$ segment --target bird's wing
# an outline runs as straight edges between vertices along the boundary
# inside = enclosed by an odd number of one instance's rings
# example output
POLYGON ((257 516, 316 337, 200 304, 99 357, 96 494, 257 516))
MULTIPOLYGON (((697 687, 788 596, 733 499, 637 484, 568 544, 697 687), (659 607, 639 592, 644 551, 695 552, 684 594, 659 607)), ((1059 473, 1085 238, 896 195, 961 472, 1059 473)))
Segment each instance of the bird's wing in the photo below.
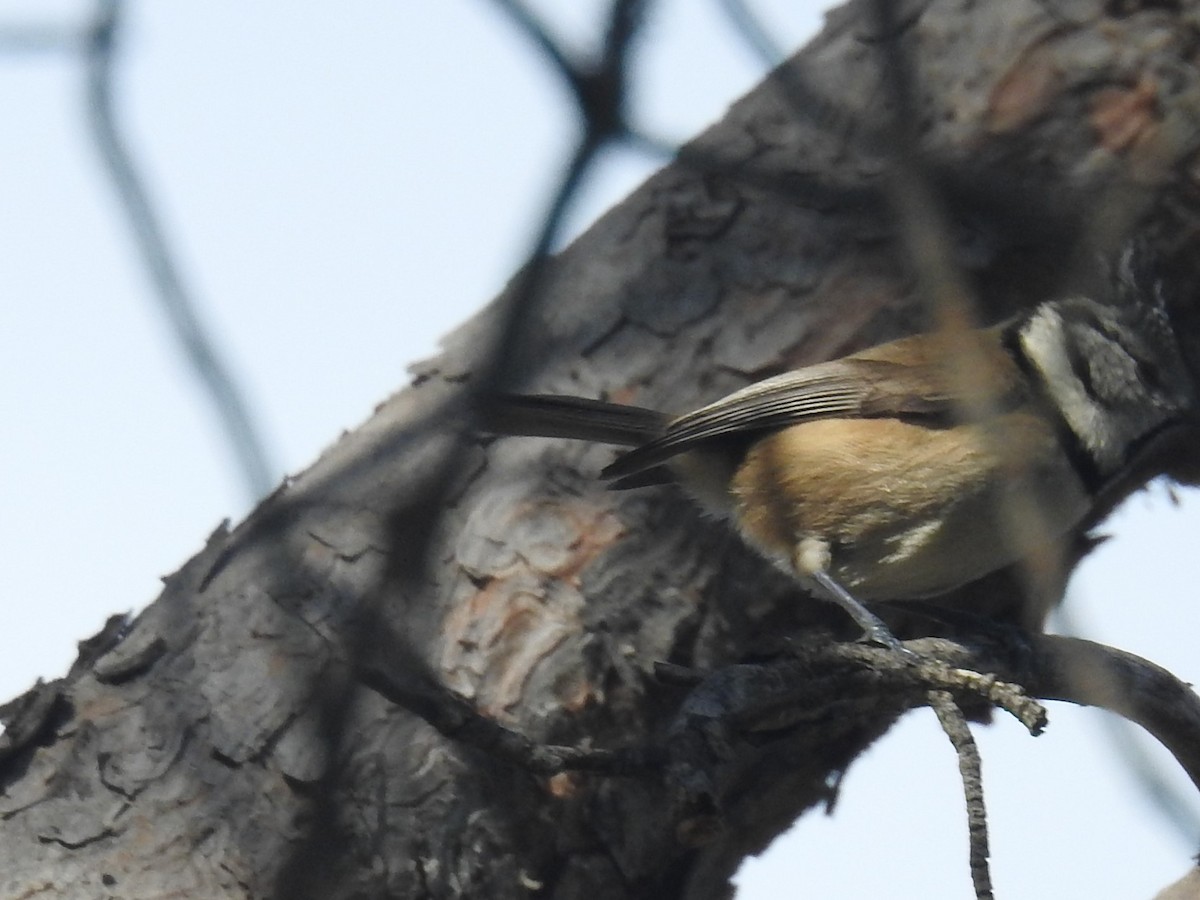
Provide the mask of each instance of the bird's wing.
MULTIPOLYGON (((647 469, 709 440, 776 429, 818 418, 864 418, 901 417, 915 420, 946 421, 960 413, 962 404, 972 402, 968 385, 956 385, 946 357, 924 337, 900 340, 848 357, 799 369, 757 382, 714 402, 670 421, 661 435, 623 455, 604 471, 605 477, 622 477, 647 469)), ((1019 389, 1018 378, 989 379, 997 387, 995 396, 987 400, 1009 406, 1014 391, 1019 389)), ((999 369, 1006 373, 1014 368, 1010 360, 999 369)))

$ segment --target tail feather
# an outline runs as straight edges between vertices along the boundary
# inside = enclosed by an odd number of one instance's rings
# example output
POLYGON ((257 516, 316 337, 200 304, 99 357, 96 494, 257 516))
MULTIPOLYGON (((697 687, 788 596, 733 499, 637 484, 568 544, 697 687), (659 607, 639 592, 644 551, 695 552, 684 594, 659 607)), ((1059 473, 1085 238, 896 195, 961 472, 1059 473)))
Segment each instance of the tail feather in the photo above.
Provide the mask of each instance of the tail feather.
POLYGON ((487 397, 480 405, 479 416, 482 427, 495 433, 585 440, 627 446, 637 446, 659 436, 670 417, 655 410, 570 396, 497 394, 487 397))

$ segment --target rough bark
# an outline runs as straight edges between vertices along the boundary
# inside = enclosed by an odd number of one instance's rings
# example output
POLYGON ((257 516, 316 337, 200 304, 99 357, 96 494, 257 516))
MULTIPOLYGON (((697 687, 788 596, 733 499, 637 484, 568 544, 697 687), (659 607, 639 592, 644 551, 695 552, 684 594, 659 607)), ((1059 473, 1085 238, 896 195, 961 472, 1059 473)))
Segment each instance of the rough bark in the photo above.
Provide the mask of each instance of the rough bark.
MULTIPOLYGON (((807 599, 669 488, 608 494, 591 479, 610 451, 560 442, 481 438, 462 426, 460 400, 505 304, 496 304, 456 333, 408 386, 230 532, 218 531, 135 622, 101 637, 68 675, 12 706, 0 775, 0 895, 395 897, 721 897, 736 866, 828 794, 828 784, 907 707, 892 696, 844 706, 760 744, 737 745, 721 788, 723 828, 700 846, 681 839, 678 798, 663 777, 540 776, 453 739, 356 682, 354 667, 373 653, 416 682, 440 680, 488 716, 539 741, 612 747, 646 744, 663 734, 684 692, 653 677, 656 660, 707 670, 780 651, 780 636, 846 628, 836 612, 807 599)), ((522 388, 610 397, 679 410, 789 366, 823 359, 922 327, 927 321, 919 270, 908 257, 912 223, 892 215, 894 149, 879 135, 891 102, 877 34, 861 2, 831 14, 825 33, 694 142, 691 160, 666 167, 546 266, 523 347, 530 363, 522 388), (795 108, 786 71, 798 72, 829 106, 795 108)), ((975 290, 980 318, 990 321, 1095 275, 1081 246, 1104 246, 1133 221, 1180 244, 1194 235, 1200 3, 928 0, 901 4, 898 41, 915 67, 915 127, 952 229, 955 258, 975 290)), ((1011 612, 1015 581, 1003 574, 965 590, 972 609, 1011 612)), ((1176 308, 1189 342, 1200 336, 1194 307, 1176 308)), ((1182 255, 1176 278, 1195 278, 1182 255)))

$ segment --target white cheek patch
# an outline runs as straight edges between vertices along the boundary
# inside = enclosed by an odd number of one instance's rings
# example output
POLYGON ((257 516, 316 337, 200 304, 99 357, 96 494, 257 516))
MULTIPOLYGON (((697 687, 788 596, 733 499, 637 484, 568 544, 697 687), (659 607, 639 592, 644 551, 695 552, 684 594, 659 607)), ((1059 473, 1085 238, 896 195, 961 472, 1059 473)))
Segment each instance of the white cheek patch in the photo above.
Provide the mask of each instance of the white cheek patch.
POLYGON ((1109 467, 1113 441, 1106 411, 1090 394, 1074 369, 1065 346, 1067 337, 1060 314, 1051 307, 1045 306, 1038 310, 1021 331, 1021 344, 1027 358, 1035 366, 1044 386, 1075 436, 1093 459, 1103 468, 1109 467))

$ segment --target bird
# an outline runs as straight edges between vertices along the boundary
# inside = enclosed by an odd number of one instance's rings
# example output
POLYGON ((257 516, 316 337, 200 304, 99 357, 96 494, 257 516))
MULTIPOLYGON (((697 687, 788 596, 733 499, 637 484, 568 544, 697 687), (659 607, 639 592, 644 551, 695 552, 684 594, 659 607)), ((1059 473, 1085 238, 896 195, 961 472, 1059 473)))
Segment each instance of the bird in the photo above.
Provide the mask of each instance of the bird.
POLYGON ((731 523, 747 544, 807 589, 841 605, 874 644, 901 645, 867 603, 933 598, 1028 558, 1087 523, 1103 497, 1128 478, 1141 451, 1174 425, 1195 422, 1195 386, 1163 305, 1143 298, 1104 301, 1072 295, 1044 302, 996 325, 953 334, 937 329, 769 377, 680 415, 583 397, 542 394, 493 394, 479 403, 481 424, 491 433, 585 440, 628 447, 599 474, 618 490, 676 481, 705 510, 731 523))

